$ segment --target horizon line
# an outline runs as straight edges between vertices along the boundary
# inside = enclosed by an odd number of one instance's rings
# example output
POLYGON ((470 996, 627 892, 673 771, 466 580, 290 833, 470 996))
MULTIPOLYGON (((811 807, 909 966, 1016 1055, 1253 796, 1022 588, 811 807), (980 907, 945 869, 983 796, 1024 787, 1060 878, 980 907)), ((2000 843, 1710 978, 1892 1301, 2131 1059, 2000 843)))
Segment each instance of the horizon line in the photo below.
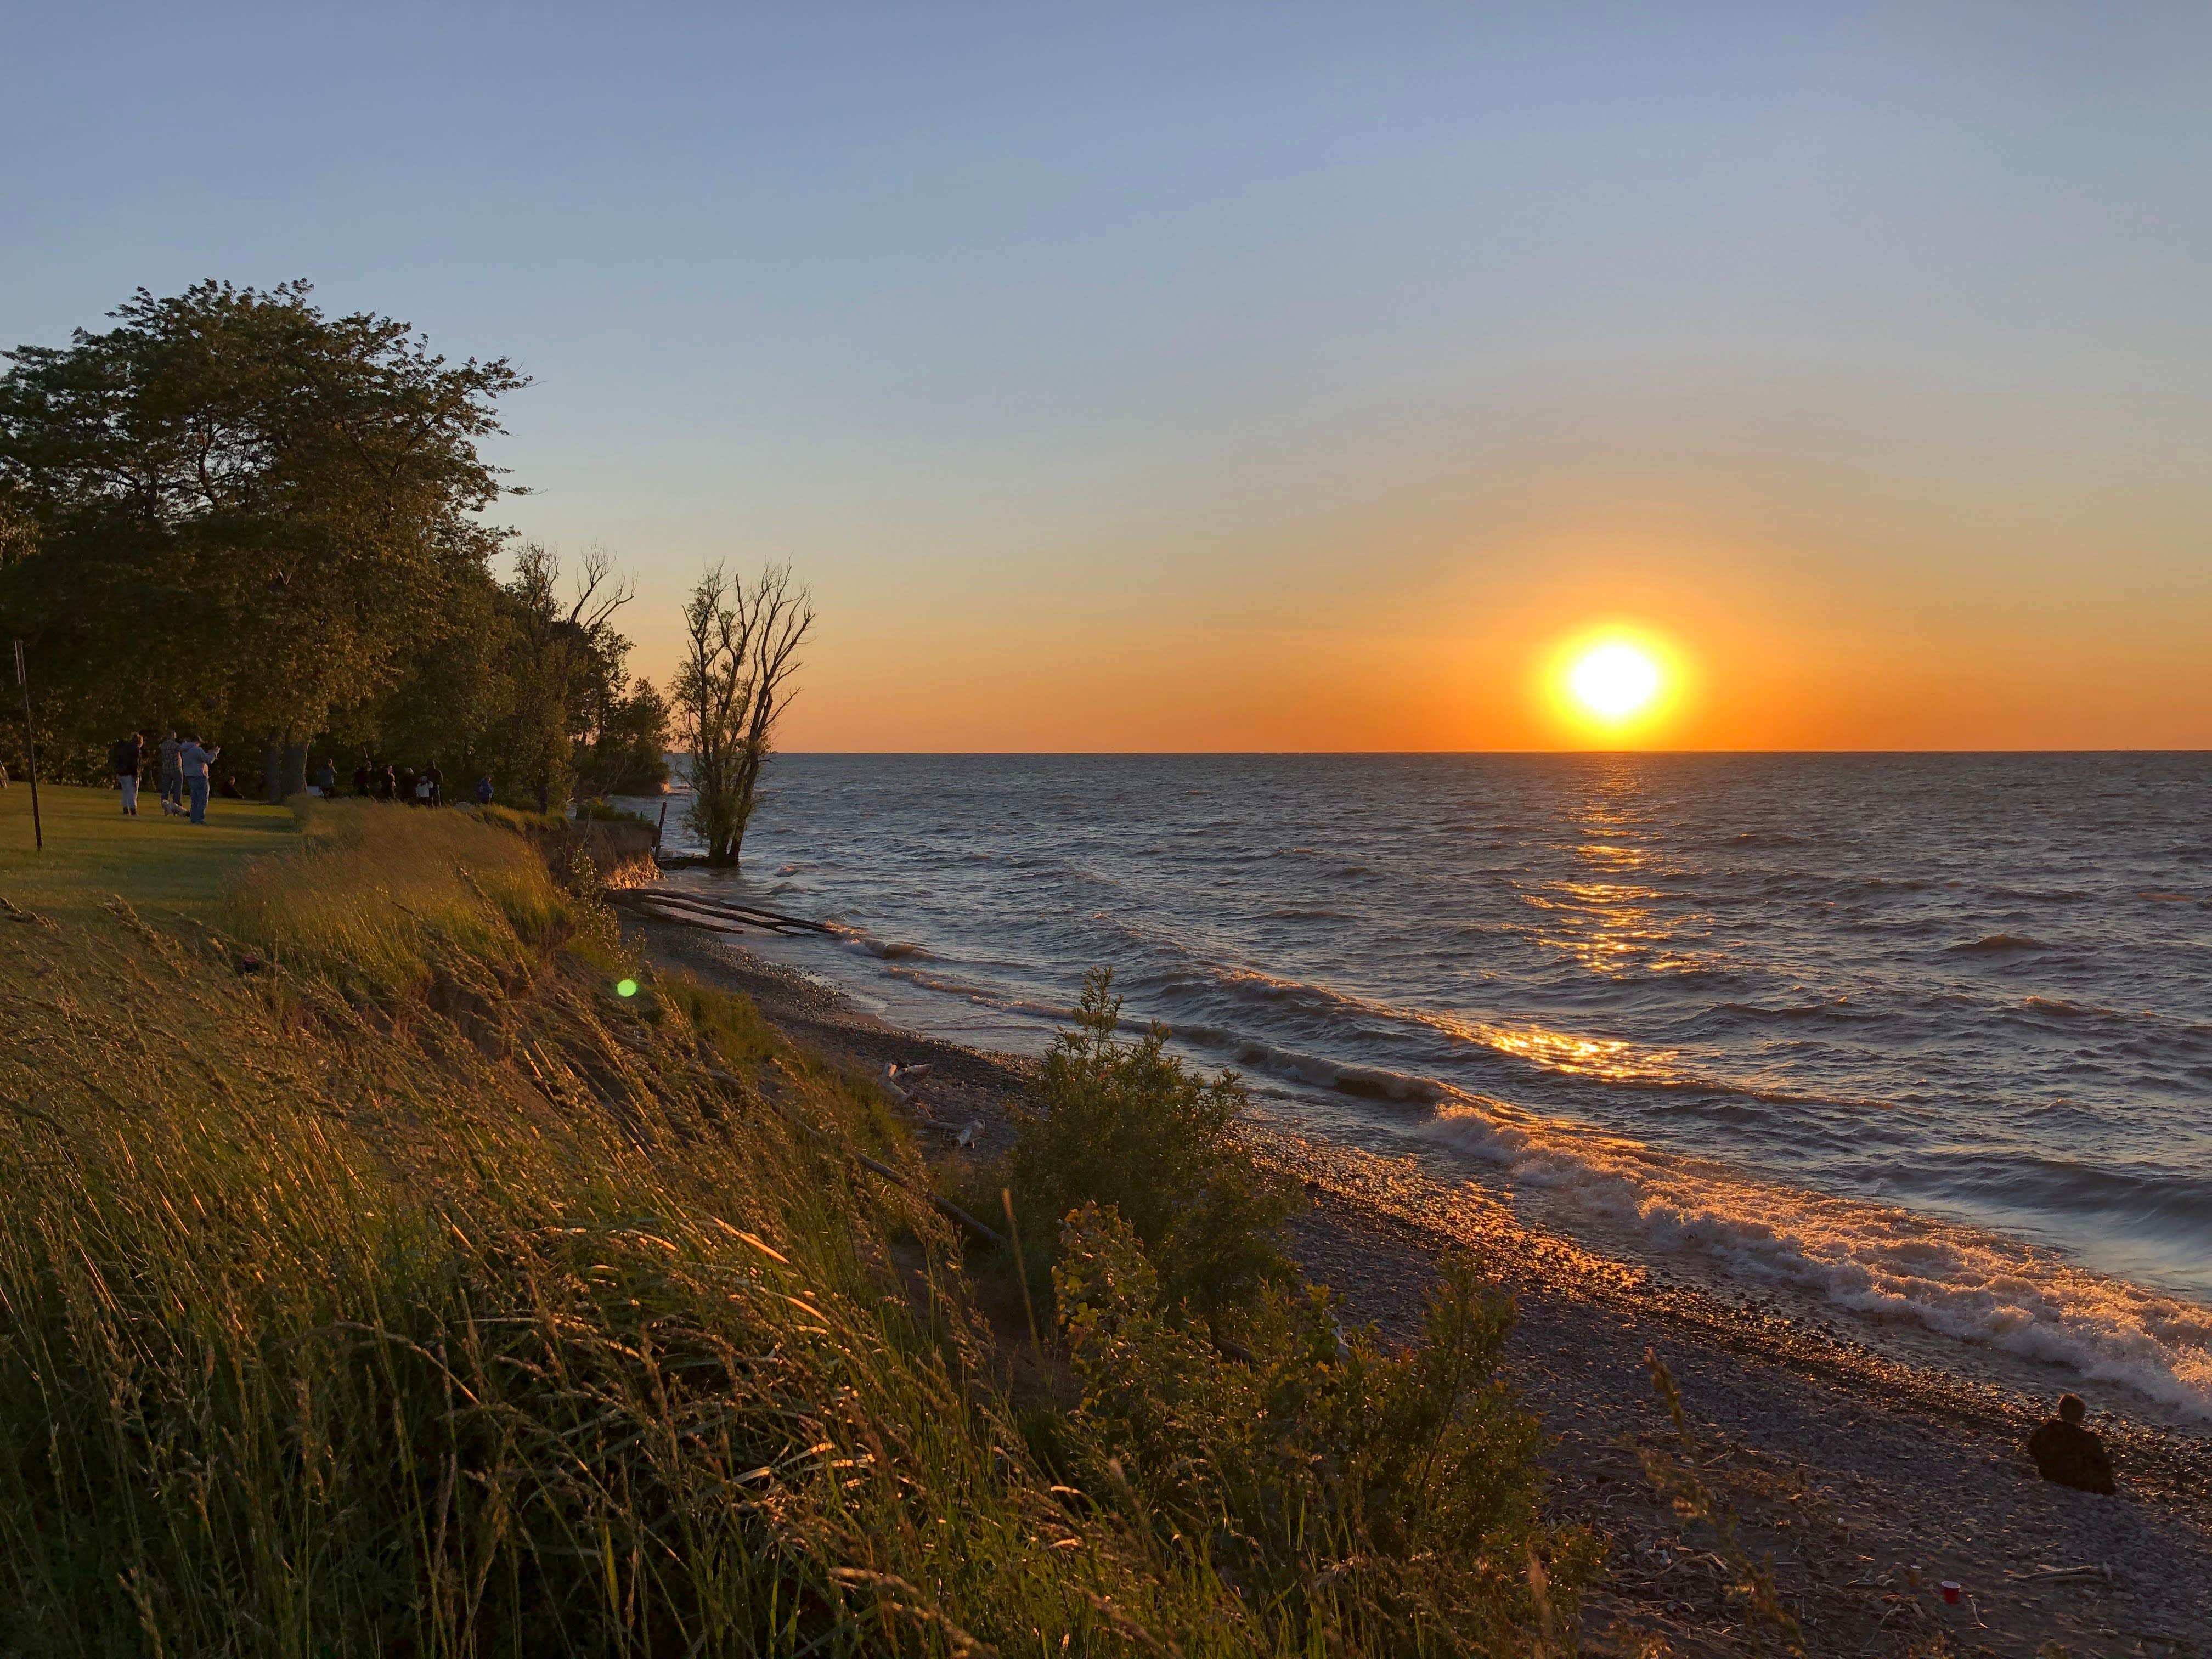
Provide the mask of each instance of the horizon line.
MULTIPOLYGON (((2212 757, 2212 745, 2186 748, 2126 747, 2086 748, 1765 749, 1600 749, 1330 750, 944 749, 786 749, 775 750, 777 757, 818 757, 951 758, 954 757, 1056 758, 1098 757, 1143 758, 1302 757, 1328 758, 1395 757, 1784 757, 1858 756, 1872 757, 2048 757, 2152 756, 2158 757, 2212 757)), ((682 756, 689 750, 670 750, 665 753, 682 756)))

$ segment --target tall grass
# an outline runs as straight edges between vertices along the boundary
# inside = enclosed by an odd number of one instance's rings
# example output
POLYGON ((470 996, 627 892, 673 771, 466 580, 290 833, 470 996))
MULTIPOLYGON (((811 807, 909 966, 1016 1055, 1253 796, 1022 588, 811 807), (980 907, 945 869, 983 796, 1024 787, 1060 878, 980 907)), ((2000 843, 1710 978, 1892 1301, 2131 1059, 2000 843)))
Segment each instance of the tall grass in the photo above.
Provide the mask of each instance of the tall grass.
MULTIPOLYGON (((1316 1586, 1304 1540, 1231 1559, 1187 1513, 1277 1538, 1281 1483, 1238 1474, 1231 1505, 1156 1477, 1177 1425, 1260 1471, 1272 1440, 1219 1422, 1333 1362, 1307 1327, 1245 1321, 1267 1386, 1223 1378, 1165 1310, 1124 1297, 1112 1315, 1172 1396, 1104 1406, 1103 1383, 1017 1424, 953 1235, 927 1202, 920 1164, 873 1090, 781 1042, 741 998, 641 970, 599 906, 555 882, 520 836, 466 814, 337 803, 309 811, 301 846, 242 875, 214 930, 156 931, 120 905, 97 926, 0 926, 0 1099, 15 1124, 0 1158, 0 1652, 82 1655, 392 1656, 1391 1651, 1510 1647, 1522 1604, 1510 1583, 1464 1633, 1419 1621, 1471 1603, 1426 1595, 1411 1624, 1390 1613, 1352 1565, 1316 1586), (907 1186, 863 1171, 849 1147, 908 1173, 907 1186), (633 999, 612 994, 617 973, 647 981, 633 999)), ((1527 1473, 1517 1429, 1489 1449, 1508 1467, 1504 1540, 1525 1548, 1527 1473)), ((1310 1417, 1299 1456, 1333 1457, 1330 1421, 1310 1417)), ((1457 1522, 1406 1534, 1455 1549, 1473 1535, 1457 1522)))
POLYGON ((225 891, 222 919, 232 932, 263 945, 281 962, 349 990, 418 994, 429 983, 436 963, 513 975, 526 974, 573 930, 574 914, 534 847, 519 830, 467 811, 428 810, 364 800, 319 800, 303 797, 295 805, 301 831, 296 848, 248 864, 225 891))
POLYGON ((757 1019, 699 986, 623 1003, 574 953, 537 954, 538 938, 582 925, 556 890, 447 816, 370 808, 313 825, 307 848, 242 882, 230 936, 175 939, 118 911, 113 928, 12 928, 0 942, 0 1093, 17 1122, 0 1167, 0 1644, 17 1652, 308 1655, 929 1651, 1122 1650, 1127 1631, 1187 1630, 1186 1651, 1235 1651, 1219 1585, 1158 1578, 1110 1532, 1073 1522, 1001 1416, 947 1232, 926 1204, 791 1127, 786 1112, 912 1163, 864 1101, 834 1074, 787 1050, 763 1060, 757 1019), (421 1002, 352 1002, 344 993, 365 963, 386 986, 474 975, 478 955, 532 968, 531 987, 456 1020, 421 1002), (281 965, 246 977, 234 970, 245 945, 281 965))

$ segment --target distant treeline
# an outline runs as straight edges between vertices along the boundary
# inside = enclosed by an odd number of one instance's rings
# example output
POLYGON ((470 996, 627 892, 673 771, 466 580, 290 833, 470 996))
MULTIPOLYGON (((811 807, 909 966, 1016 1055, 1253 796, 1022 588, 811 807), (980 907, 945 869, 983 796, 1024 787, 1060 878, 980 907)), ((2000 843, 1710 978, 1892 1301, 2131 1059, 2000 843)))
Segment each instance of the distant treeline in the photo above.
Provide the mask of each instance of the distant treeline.
MULTIPOLYGON (((135 729, 152 741, 171 726, 218 742, 242 789, 280 799, 302 787, 311 758, 334 757, 343 776, 361 759, 437 763, 454 784, 489 774, 502 796, 556 808, 578 793, 648 792, 665 781, 670 710, 658 690, 625 668, 630 644, 611 624, 630 590, 597 550, 565 578, 556 554, 486 521, 501 495, 523 494, 479 454, 500 398, 527 383, 504 359, 450 363, 404 323, 366 313, 326 317, 301 282, 260 292, 210 280, 169 299, 139 290, 102 333, 77 330, 66 347, 19 346, 0 380, 0 634, 25 640, 34 678, 41 770, 95 781, 115 738, 135 729)), ((21 764, 21 714, 9 685, 0 757, 21 764)))

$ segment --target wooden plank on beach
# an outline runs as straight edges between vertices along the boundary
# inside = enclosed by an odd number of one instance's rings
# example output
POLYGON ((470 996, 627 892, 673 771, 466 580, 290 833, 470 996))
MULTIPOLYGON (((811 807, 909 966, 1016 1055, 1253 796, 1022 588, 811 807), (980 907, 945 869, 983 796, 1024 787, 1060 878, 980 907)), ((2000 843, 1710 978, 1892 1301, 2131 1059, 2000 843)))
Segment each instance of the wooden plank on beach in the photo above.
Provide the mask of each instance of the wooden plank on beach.
POLYGON ((757 907, 740 905, 689 892, 654 888, 623 889, 620 896, 639 902, 682 907, 689 910, 774 931, 799 930, 827 934, 835 931, 822 923, 757 907))
POLYGON ((765 933, 787 936, 791 931, 763 922, 749 921, 647 902, 639 908, 655 919, 705 930, 730 933, 765 933))
POLYGON ((826 931, 817 924, 807 923, 773 912, 684 893, 645 890, 649 902, 681 907, 696 912, 763 927, 803 927, 814 931, 826 931))

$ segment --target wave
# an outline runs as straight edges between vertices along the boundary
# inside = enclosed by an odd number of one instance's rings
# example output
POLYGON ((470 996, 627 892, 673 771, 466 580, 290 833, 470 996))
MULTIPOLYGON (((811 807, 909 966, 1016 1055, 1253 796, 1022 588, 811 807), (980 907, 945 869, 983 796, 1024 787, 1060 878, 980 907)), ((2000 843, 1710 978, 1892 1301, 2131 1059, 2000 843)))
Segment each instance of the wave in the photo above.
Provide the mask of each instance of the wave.
POLYGON ((1443 1143, 1500 1169, 1516 1187, 1540 1191, 1575 1210, 1638 1231, 1651 1245, 1707 1256, 1741 1278, 1784 1282, 1874 1321, 1901 1323, 2073 1370, 2093 1380, 2124 1384, 2169 1407, 2212 1423, 2212 1310, 2139 1288, 1991 1233, 1863 1201, 1822 1197, 1753 1182, 1719 1164, 1668 1156, 1635 1141, 1533 1117, 1499 1102, 1468 1098, 1443 1106, 1427 1133, 1443 1143))
POLYGON ((1948 948, 1952 953, 1993 955, 2027 951, 2045 951, 2057 948, 2045 941, 2030 937, 2000 933, 1973 940, 1953 945, 1948 948))
MULTIPOLYGON (((1534 1026, 1507 1027, 1439 1012, 1402 1006, 1316 984, 1199 961, 1186 961, 1173 970, 1132 983, 1167 1006, 1170 1024, 1193 1040, 1229 1046, 1249 1042, 1262 1049, 1279 1046, 1279 1036, 1262 1042, 1247 1036, 1233 1016, 1243 1008, 1267 1012, 1278 1022, 1304 1025, 1304 1035, 1333 1046, 1341 1042, 1443 1043, 1443 1049, 1426 1057, 1443 1065, 1474 1063, 1498 1068, 1500 1079, 1539 1078, 1853 1112, 1887 1111, 1891 1103, 1879 1099, 1761 1085, 1719 1079, 1682 1068, 1677 1051, 1534 1026), (1176 1005, 1195 1006, 1195 1020, 1176 1013, 1176 1005)), ((1413 1073, 1390 1067, 1392 1076, 1413 1077, 1413 1073)), ((1355 1069, 1383 1071, 1368 1064, 1355 1069)))

